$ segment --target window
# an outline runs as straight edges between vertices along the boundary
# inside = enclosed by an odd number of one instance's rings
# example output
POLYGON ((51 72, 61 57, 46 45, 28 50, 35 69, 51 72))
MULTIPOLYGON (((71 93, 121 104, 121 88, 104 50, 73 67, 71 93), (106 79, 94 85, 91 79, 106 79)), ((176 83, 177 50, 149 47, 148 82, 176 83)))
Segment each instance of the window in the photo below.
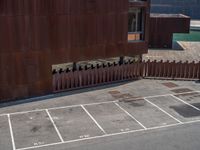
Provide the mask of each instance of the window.
POLYGON ((134 41, 143 40, 144 32, 144 20, 143 9, 139 8, 129 8, 128 21, 128 41, 134 41))

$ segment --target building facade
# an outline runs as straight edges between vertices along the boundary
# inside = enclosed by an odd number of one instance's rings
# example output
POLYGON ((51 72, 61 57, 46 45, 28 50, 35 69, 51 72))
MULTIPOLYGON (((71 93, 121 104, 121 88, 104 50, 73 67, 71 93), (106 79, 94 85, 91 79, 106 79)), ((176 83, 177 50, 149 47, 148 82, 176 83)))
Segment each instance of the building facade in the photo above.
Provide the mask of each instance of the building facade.
POLYGON ((0 101, 12 100, 47 94, 52 92, 52 65, 64 63, 107 58, 112 57, 141 55, 148 52, 148 39, 149 17, 150 5, 148 0, 0 0, 0 67, 1 71, 0 80, 0 101))
POLYGON ((149 47, 151 48, 172 49, 173 43, 173 34, 176 33, 189 33, 190 31, 190 17, 180 14, 151 14, 150 17, 150 22, 149 29, 150 33, 149 34, 149 47))

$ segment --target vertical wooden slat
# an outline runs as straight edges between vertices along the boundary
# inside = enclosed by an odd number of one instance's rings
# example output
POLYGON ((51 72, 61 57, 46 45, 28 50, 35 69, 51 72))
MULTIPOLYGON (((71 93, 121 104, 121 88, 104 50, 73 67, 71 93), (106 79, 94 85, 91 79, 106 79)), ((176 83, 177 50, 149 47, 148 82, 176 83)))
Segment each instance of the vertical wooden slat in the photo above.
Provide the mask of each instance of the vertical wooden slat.
POLYGON ((187 60, 185 63, 185 73, 184 77, 185 79, 188 78, 189 70, 189 64, 187 60))
POLYGON ((197 75, 198 73, 198 78, 200 81, 200 62, 199 60, 198 66, 198 70, 197 75))
POLYGON ((54 71, 52 75, 53 88, 54 92, 64 91, 62 90, 70 89, 86 87, 97 85, 104 83, 111 83, 115 81, 120 81, 128 79, 135 79, 141 77, 150 77, 159 78, 164 77, 166 78, 177 79, 181 78, 186 79, 199 79, 200 77, 200 61, 199 63, 195 63, 194 61, 190 63, 187 61, 183 63, 182 61, 178 62, 172 61, 174 62, 168 62, 170 61, 163 62, 163 60, 159 61, 160 62, 155 61, 151 62, 150 60, 147 61, 137 62, 122 64, 123 65, 115 64, 108 64, 106 67, 105 65, 101 66, 91 67, 90 69, 86 66, 84 70, 71 71, 70 72, 68 68, 66 71, 60 70, 56 72, 54 71))

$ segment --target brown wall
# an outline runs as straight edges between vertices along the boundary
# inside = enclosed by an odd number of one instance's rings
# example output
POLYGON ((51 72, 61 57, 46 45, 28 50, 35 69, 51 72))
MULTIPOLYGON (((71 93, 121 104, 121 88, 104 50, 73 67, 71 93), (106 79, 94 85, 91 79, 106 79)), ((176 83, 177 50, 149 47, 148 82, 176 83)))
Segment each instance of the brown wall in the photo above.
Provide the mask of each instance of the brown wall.
MULTIPOLYGON (((139 55, 147 52, 148 42, 148 35, 146 34, 145 42, 127 43, 128 17, 128 0, 0 0, 0 68, 1 72, 0 77, 0 101, 5 100, 15 99, 46 94, 52 92, 52 79, 51 68, 53 64, 57 64, 77 61, 128 55, 139 55)), ((146 24, 148 24, 149 14, 149 3, 143 2, 135 3, 139 7, 146 7, 146 24)), ((148 33, 148 26, 146 26, 146 33, 148 33)))
POLYGON ((190 18, 186 16, 181 15, 177 15, 175 14, 171 16, 170 15, 158 14, 152 14, 150 18, 150 26, 149 33, 150 31, 149 38, 149 47, 152 48, 172 48, 173 37, 173 33, 189 33, 190 27, 190 18))

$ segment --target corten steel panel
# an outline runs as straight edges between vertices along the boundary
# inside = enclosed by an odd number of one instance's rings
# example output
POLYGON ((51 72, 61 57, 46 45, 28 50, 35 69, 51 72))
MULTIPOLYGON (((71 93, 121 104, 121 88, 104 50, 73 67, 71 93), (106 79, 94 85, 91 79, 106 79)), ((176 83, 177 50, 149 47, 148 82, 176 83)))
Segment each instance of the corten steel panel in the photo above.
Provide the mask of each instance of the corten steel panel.
POLYGON ((173 33, 189 33, 190 27, 190 18, 186 16, 182 15, 178 15, 174 14, 175 15, 156 14, 152 14, 150 18, 150 26, 149 33, 150 31, 149 38, 149 44, 151 48, 172 48, 173 37, 173 33))
MULTIPOLYGON (((53 64, 57 64, 77 61, 128 55, 139 55, 147 52, 148 32, 148 26, 145 27, 145 41, 143 42, 128 43, 127 37, 128 29, 128 11, 129 5, 128 0, 0 0, 0 67, 1 71, 0 80, 0 101, 5 100, 21 98, 46 94, 52 92, 52 77, 51 68, 53 64)), ((146 11, 146 25, 148 25, 149 13, 149 2, 135 2, 131 7, 135 6, 140 7, 144 7, 146 11)))

